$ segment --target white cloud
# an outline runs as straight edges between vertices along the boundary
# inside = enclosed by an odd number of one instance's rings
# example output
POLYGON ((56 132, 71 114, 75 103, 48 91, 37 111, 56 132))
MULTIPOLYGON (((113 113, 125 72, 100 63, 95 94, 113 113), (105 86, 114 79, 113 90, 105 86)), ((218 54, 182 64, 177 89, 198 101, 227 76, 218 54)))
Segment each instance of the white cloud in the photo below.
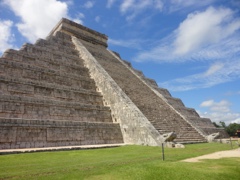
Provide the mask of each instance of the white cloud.
POLYGON ((174 43, 175 49, 175 53, 180 54, 185 54, 192 51, 197 50, 203 46, 214 43, 218 43, 221 39, 225 38, 233 33, 240 28, 240 20, 234 21, 230 21, 231 18, 234 12, 232 10, 225 8, 216 9, 210 6, 206 11, 200 12, 196 12, 189 14, 187 18, 182 22, 176 32, 177 36, 174 43))
POLYGON ((198 112, 202 118, 203 117, 210 118, 213 122, 217 122, 217 123, 221 121, 225 122, 226 124, 233 123, 239 123, 240 117, 240 113, 236 113, 231 111, 230 108, 231 104, 229 101, 225 100, 219 101, 221 102, 216 102, 213 100, 209 100, 202 102, 200 105, 200 107, 207 108, 205 113, 198 111, 198 112))
POLYGON ((121 3, 120 8, 120 12, 123 14, 127 14, 127 18, 126 16, 127 21, 131 21, 132 20, 138 15, 144 11, 149 8, 153 9, 162 10, 163 6, 163 4, 161 0, 125 0, 121 3))
POLYGON ((186 8, 190 8, 190 9, 194 8, 198 7, 196 8, 207 6, 214 2, 215 1, 217 0, 203 0, 199 1, 193 0, 170 0, 168 6, 169 11, 170 13, 173 12, 177 11, 186 10, 186 8))
POLYGON ((231 104, 227 101, 225 100, 219 101, 221 102, 216 102, 213 100, 209 100, 202 102, 200 105, 200 107, 208 107, 211 111, 220 112, 229 112, 230 110, 230 108, 229 108, 231 104))
POLYGON ((211 66, 210 67, 205 73, 205 76, 209 76, 215 73, 216 73, 224 67, 224 64, 222 63, 216 63, 211 66))
POLYGON ((240 123, 240 113, 228 112, 229 113, 219 112, 207 112, 203 113, 198 111, 198 112, 201 117, 210 118, 212 122, 216 122, 219 123, 221 121, 227 123, 225 124, 236 123, 240 123))
MULTIPOLYGON (((166 82, 158 83, 160 87, 163 87, 168 89, 172 91, 185 91, 194 89, 207 88, 223 83, 232 81, 236 80, 240 78, 240 62, 239 58, 235 59, 230 59, 230 60, 223 63, 223 68, 220 70, 210 73, 211 69, 215 69, 211 67, 209 69, 204 72, 197 74, 192 75, 172 80, 166 82)), ((215 66, 214 64, 213 67, 215 66)))
POLYGON ((55 0, 23 0, 19 1, 13 0, 4 0, 4 3, 8 5, 12 10, 15 14, 21 18, 21 22, 16 25, 17 26, 20 33, 27 38, 30 42, 34 42, 37 38, 44 38, 62 17, 67 17, 67 13, 68 9, 67 3, 55 0))
POLYGON ((224 94, 225 96, 229 96, 240 95, 240 91, 229 91, 224 94))
POLYGON ((11 48, 13 47, 12 42, 14 38, 13 34, 11 32, 11 28, 13 24, 13 22, 9 20, 0 20, 0 54, 7 49, 11 48))
POLYGON ((211 7, 202 12, 197 12, 189 14, 187 18, 180 24, 178 28, 166 37, 158 41, 158 45, 154 46, 148 50, 143 51, 137 54, 133 60, 139 62, 145 61, 166 62, 180 62, 198 60, 212 60, 228 58, 233 55, 240 52, 240 44, 239 40, 240 32, 240 18, 235 18, 234 11, 226 8, 220 8, 218 9, 211 7))
POLYGON ((114 3, 116 0, 108 0, 107 2, 107 6, 105 7, 110 8, 111 8, 114 3))
POLYGON ((163 2, 160 0, 154 0, 154 7, 157 9, 162 10, 164 6, 163 2))
POLYGON ((134 49, 142 49, 141 44, 144 44, 142 43, 147 41, 143 41, 138 39, 132 39, 125 41, 127 40, 117 40, 109 38, 108 41, 108 43, 112 45, 124 47, 134 49))
POLYGON ((240 118, 238 118, 234 120, 229 123, 236 123, 240 124, 240 118))
POLYGON ((236 80, 240 78, 240 19, 234 17, 235 15, 233 11, 229 9, 223 8, 216 9, 211 7, 202 12, 196 12, 189 15, 188 16, 179 27, 179 28, 166 37, 157 42, 157 45, 155 45, 138 53, 132 60, 139 62, 147 61, 164 62, 172 62, 200 61, 209 61, 209 66, 203 72, 175 79, 165 82, 157 83, 162 87, 166 88, 173 91, 184 91, 194 89, 211 87, 218 84, 236 80), (210 19, 207 15, 212 15, 210 19), (203 19, 207 22, 206 23, 202 21, 203 19))
POLYGON ((82 13, 78 13, 75 18, 72 18, 73 21, 79 24, 83 24, 83 20, 85 17, 86 16, 82 13))
POLYGON ((100 16, 96 16, 95 19, 96 22, 100 22, 100 16))
POLYGON ((88 9, 89 9, 93 7, 95 2, 93 1, 87 1, 83 6, 88 9))
POLYGON ((209 100, 202 102, 200 105, 200 107, 210 107, 214 104, 214 100, 209 100))
POLYGON ((120 7, 120 11, 123 13, 124 13, 130 9, 133 8, 135 0, 124 0, 120 7))

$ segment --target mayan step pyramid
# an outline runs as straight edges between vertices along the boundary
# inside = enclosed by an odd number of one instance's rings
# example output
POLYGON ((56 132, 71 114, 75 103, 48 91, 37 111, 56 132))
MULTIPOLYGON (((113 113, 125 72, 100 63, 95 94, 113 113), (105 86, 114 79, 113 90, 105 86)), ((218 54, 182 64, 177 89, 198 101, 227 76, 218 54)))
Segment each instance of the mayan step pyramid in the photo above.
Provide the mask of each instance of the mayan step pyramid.
POLYGON ((160 145, 164 141, 163 134, 173 132, 177 134, 176 142, 187 143, 206 142, 209 135, 220 131, 220 137, 227 137, 226 131, 215 128, 209 119, 201 118, 195 110, 185 107, 181 100, 171 96, 168 90, 158 87, 155 81, 147 78, 139 71, 134 69, 129 62, 122 60, 119 54, 107 49, 107 36, 66 19, 62 19, 50 33, 46 39, 38 39, 35 44, 24 44, 20 50, 7 49, 0 59, 0 149, 8 149, 86 145, 109 144, 132 144, 156 146, 160 145))

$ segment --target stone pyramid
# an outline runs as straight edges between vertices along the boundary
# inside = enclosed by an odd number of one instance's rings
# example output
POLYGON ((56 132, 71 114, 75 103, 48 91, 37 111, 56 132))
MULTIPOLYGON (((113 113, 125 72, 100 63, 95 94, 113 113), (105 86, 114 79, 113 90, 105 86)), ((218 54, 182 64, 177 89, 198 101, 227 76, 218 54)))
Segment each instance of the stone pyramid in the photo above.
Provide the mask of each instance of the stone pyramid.
POLYGON ((215 128, 209 118, 201 118, 195 110, 185 107, 181 100, 171 96, 168 90, 158 87, 155 81, 147 78, 139 71, 134 69, 129 62, 122 60, 118 53, 111 51, 107 49, 107 36, 71 21, 67 19, 62 19, 50 33, 46 39, 38 39, 35 44, 24 44, 20 50, 6 50, 0 60, 0 149, 48 147, 84 145, 111 144, 119 144, 123 143, 156 146, 160 145, 164 141, 163 134, 173 132, 177 134, 176 142, 189 143, 206 142, 209 135, 219 132, 220 138, 228 136, 224 130, 215 128))

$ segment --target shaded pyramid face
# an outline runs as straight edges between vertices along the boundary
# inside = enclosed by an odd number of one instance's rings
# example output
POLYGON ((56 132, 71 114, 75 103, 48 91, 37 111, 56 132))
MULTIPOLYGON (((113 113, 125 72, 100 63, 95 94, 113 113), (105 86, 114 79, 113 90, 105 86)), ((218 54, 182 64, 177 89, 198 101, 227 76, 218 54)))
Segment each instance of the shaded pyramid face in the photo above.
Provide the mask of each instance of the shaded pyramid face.
POLYGON ((1 104, 0 121, 0 149, 42 147, 83 145, 124 143, 150 145, 160 145, 164 140, 162 135, 174 131, 177 135, 176 142, 206 142, 206 136, 219 131, 222 137, 226 136, 225 132, 214 127, 209 119, 200 118, 196 111, 185 107, 180 99, 173 98, 167 90, 158 87, 154 80, 148 79, 140 72, 132 68, 130 63, 122 60, 118 54, 107 49, 107 36, 75 23, 66 19, 62 19, 45 40, 41 39, 34 44, 25 44, 19 51, 13 50, 7 50, 0 60, 1 69, 0 80, 1 104))

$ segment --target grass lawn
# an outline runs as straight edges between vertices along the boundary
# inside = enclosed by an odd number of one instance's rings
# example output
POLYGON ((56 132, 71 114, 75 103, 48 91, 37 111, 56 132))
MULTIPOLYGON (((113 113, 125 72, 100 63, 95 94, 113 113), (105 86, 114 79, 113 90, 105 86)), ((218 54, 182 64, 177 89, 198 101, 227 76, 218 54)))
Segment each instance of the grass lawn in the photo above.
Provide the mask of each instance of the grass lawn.
POLYGON ((205 160, 201 162, 195 163, 180 162, 180 160, 223 150, 231 150, 230 144, 208 143, 203 144, 196 144, 186 145, 186 149, 175 149, 165 148, 165 161, 162 161, 161 147, 137 146, 127 146, 112 148, 89 150, 58 151, 52 152, 46 152, 4 155, 0 155, 0 179, 76 179, 115 180, 150 179, 148 180, 158 179, 169 180, 167 179, 176 180, 181 179, 185 180, 189 179, 194 180, 202 179, 203 180, 209 179, 224 180, 240 180, 240 158, 227 158, 215 160, 205 160))

